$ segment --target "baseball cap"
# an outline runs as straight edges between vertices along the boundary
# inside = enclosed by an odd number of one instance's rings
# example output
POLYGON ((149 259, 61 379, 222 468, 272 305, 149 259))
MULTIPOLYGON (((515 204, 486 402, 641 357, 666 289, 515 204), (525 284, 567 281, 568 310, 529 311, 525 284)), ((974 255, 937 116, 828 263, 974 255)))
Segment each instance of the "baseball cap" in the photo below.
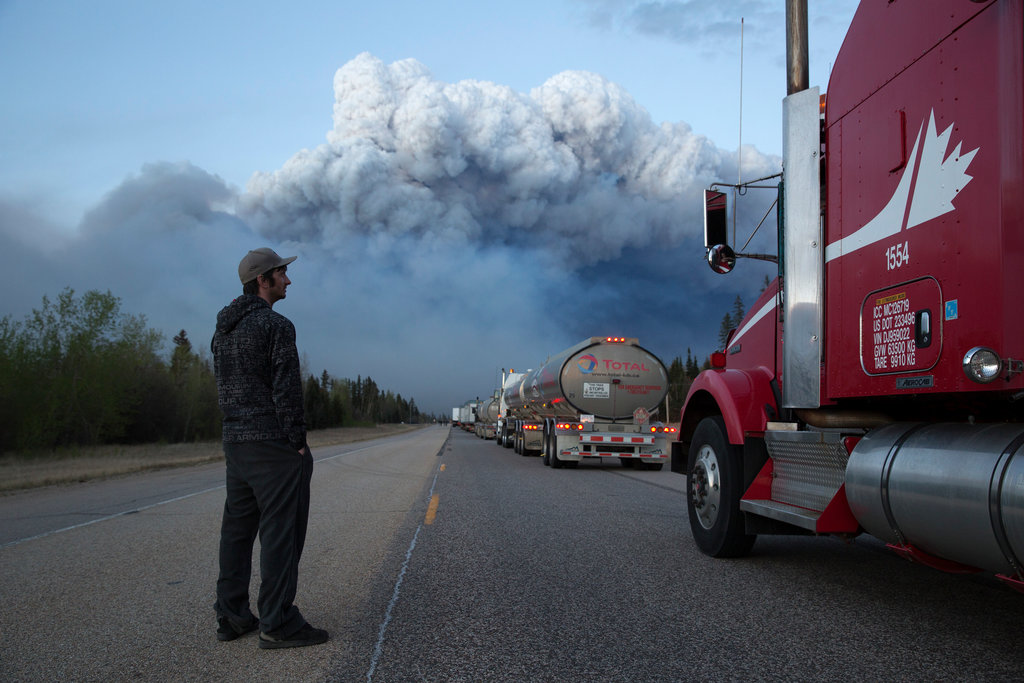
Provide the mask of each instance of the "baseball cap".
POLYGON ((239 264, 238 273, 242 284, 248 283, 259 276, 279 267, 287 265, 294 261, 298 256, 283 258, 271 249, 266 247, 249 251, 239 264))

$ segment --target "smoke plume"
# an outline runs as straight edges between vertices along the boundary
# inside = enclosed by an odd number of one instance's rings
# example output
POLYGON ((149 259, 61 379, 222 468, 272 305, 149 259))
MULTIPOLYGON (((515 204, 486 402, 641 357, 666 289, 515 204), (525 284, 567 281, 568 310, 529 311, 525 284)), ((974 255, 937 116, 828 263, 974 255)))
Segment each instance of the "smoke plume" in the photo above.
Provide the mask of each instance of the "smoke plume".
MULTIPOLYGON (((701 358, 713 348, 719 321, 738 293, 751 305, 767 268, 747 267, 727 278, 715 277, 703 263, 701 191, 712 182, 737 177, 736 151, 723 151, 682 122, 658 124, 624 89, 594 73, 564 71, 526 94, 489 82, 442 83, 415 59, 389 64, 363 53, 336 71, 333 127, 319 147, 299 151, 278 170, 255 173, 243 191, 190 164, 151 163, 106 196, 83 220, 75 236, 45 248, 23 237, 9 220, 11 205, 0 206, 0 240, 34 268, 50 273, 29 302, 65 287, 109 289, 169 336, 184 327, 200 348, 209 341, 216 311, 241 291, 234 270, 247 249, 268 245, 298 259, 288 270, 294 284, 276 308, 297 323, 299 347, 314 375, 325 369, 334 376, 367 375, 438 413, 493 390, 501 368, 526 369, 583 338, 595 335, 635 336, 666 362, 690 349, 701 358)), ((742 155, 744 178, 777 172, 781 161, 747 146, 742 155)), ((746 210, 757 220, 768 204, 754 198, 746 210)), ((756 242, 749 250, 773 250, 756 242)))

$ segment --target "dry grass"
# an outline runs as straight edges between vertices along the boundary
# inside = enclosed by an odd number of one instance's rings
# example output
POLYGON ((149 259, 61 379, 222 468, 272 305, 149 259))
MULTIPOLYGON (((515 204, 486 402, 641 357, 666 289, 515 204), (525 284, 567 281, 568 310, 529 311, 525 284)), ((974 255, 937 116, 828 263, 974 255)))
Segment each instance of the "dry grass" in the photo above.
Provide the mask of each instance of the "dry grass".
MULTIPOLYGON (((42 453, 6 453, 0 456, 0 493, 48 485, 81 482, 149 470, 196 465, 224 460, 220 441, 186 444, 155 444, 65 449, 42 453)), ((309 432, 307 440, 312 449, 339 444, 356 442, 416 429, 415 425, 380 425, 375 427, 336 428, 309 432)))

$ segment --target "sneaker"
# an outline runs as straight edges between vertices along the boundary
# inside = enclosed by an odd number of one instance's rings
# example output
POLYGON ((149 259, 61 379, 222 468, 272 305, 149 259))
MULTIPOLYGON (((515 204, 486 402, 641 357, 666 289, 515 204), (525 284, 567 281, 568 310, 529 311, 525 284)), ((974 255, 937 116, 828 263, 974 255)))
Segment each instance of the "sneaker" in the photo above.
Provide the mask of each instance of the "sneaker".
POLYGON ((326 630, 314 628, 307 623, 298 631, 290 636, 280 637, 261 632, 259 638, 259 648, 266 649, 301 647, 321 644, 326 642, 330 637, 326 630))
POLYGON ((217 639, 223 642, 232 641, 243 635, 247 634, 254 631, 258 628, 259 622, 254 616, 251 620, 240 625, 227 617, 218 617, 217 639))

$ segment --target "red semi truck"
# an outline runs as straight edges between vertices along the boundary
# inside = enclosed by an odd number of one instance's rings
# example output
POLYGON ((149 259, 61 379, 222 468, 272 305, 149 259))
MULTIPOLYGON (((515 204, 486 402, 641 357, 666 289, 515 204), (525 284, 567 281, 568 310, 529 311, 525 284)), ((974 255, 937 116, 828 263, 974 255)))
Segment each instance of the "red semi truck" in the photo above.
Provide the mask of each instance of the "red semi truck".
MULTIPOLYGON (((1019 0, 863 0, 856 12, 835 63, 825 96, 806 86, 806 0, 787 0, 789 94, 783 103, 784 169, 779 187, 779 273, 692 386, 682 410, 680 436, 673 444, 672 469, 687 476, 687 502, 693 538, 704 553, 717 557, 747 554, 759 533, 872 534, 904 556, 948 571, 991 571, 1019 591, 1024 586, 1024 246, 1024 4, 1019 0)), ((737 255, 724 241, 724 183, 706 193, 706 243, 709 263, 718 273, 732 270, 737 255)))

